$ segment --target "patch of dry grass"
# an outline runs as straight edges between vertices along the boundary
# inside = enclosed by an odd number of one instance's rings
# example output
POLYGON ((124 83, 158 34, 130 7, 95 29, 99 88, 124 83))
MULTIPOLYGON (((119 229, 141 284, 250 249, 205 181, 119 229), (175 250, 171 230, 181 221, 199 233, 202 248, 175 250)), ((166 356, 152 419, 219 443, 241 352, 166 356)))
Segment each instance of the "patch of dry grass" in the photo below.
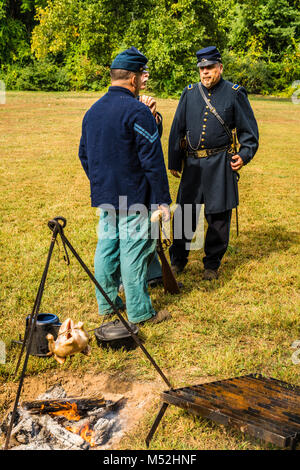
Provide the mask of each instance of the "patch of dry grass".
MULTIPOLYGON (((291 361, 291 343, 300 337, 299 300, 299 207, 298 202, 299 174, 298 149, 300 116, 298 107, 287 101, 253 98, 252 103, 260 128, 260 148, 254 160, 241 171, 240 190, 240 237, 236 237, 233 220, 230 246, 223 263, 219 280, 208 284, 201 280, 203 252, 192 252, 186 271, 178 277, 185 286, 180 296, 163 295, 163 289, 154 289, 151 294, 155 308, 168 308, 173 314, 172 320, 157 326, 145 326, 142 331, 147 348, 176 387, 213 379, 220 379, 253 372, 258 372, 299 385, 300 368, 291 361)), ((1 315, 0 319, 1 337, 7 345, 7 363, 0 366, 0 372, 7 387, 13 379, 11 375, 19 349, 11 342, 24 332, 25 318, 31 311, 45 263, 51 236, 46 222, 57 215, 67 218, 66 235, 89 267, 93 268, 97 218, 95 209, 90 207, 89 185, 77 156, 82 120, 85 111, 99 98, 96 93, 26 93, 8 92, 6 105, 0 105, 1 181, 1 315)), ((70 273, 63 260, 62 246, 54 251, 42 304, 41 311, 56 313, 62 321, 68 316, 84 321, 88 330, 99 324, 93 285, 75 260, 71 258, 70 273)), ((241 449, 270 448, 261 443, 189 415, 170 406, 152 445, 156 449, 241 449)), ((91 357, 79 355, 67 360, 61 370, 123 372, 138 380, 152 380, 157 378, 156 372, 140 350, 111 352, 99 349, 93 338, 91 357)), ((177 101, 158 99, 158 107, 164 118, 163 148, 166 156, 168 136, 177 101)), ((141 449, 157 408, 152 411, 141 424, 140 431, 124 440, 124 448, 141 449)), ((46 370, 55 371, 58 366, 54 359, 39 359, 30 357, 27 375, 39 374, 46 370)), ((179 180, 170 176, 171 195, 175 202, 179 180)), ((2 408, 8 405, 3 399, 2 408)))

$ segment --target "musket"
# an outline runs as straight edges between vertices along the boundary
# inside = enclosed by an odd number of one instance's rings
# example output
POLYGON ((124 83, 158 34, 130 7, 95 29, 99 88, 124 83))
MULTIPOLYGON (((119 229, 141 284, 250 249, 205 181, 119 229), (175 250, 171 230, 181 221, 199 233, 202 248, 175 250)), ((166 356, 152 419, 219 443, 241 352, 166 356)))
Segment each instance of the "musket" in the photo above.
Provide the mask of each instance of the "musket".
MULTIPOLYGON (((237 136, 237 132, 236 128, 232 130, 232 151, 234 156, 238 153, 240 145, 239 144, 237 136)), ((234 187, 236 202, 238 199, 238 190, 237 192, 238 183, 240 176, 238 172, 234 171, 233 173, 236 178, 236 185, 234 181, 234 187)), ((237 236, 239 235, 239 231, 238 212, 238 206, 236 206, 236 228, 237 236)))
POLYGON ((166 258, 164 251, 164 247, 167 248, 171 245, 171 241, 167 237, 164 231, 162 224, 162 214, 161 210, 157 210, 152 214, 151 218, 151 222, 159 222, 159 232, 157 241, 157 245, 156 249, 160 259, 162 268, 162 274, 164 289, 165 293, 177 294, 180 292, 179 287, 171 268, 166 258), (161 232, 164 232, 165 239, 162 242, 161 237, 161 232))

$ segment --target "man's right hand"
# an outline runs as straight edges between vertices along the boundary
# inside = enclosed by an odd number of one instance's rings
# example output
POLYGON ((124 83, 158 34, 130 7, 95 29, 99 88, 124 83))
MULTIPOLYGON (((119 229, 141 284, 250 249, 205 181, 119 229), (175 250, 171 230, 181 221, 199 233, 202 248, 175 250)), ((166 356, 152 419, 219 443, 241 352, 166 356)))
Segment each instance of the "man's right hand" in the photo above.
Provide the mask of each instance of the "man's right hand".
POLYGON ((181 177, 181 175, 179 171, 175 170, 170 170, 170 172, 174 177, 179 178, 181 177))
POLYGON ((141 95, 139 98, 139 101, 143 102, 146 106, 148 106, 154 117, 156 116, 156 101, 153 97, 145 95, 141 95))
POLYGON ((167 222, 170 218, 170 209, 168 205, 159 205, 158 208, 161 212, 163 221, 167 222))

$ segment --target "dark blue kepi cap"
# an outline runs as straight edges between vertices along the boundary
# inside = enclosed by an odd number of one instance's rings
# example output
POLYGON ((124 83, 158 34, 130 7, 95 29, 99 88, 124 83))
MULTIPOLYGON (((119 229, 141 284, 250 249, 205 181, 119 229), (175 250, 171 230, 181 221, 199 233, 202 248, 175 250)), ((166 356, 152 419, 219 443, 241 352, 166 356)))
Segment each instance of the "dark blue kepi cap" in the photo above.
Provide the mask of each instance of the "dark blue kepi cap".
POLYGON ((146 64, 148 60, 137 48, 133 47, 124 51, 117 55, 113 61, 110 68, 113 69, 122 69, 135 72, 141 72, 147 68, 146 64))
POLYGON ((220 62, 222 61, 221 56, 218 50, 215 46, 210 46, 205 48, 204 48, 196 52, 197 60, 197 67, 203 67, 220 62))

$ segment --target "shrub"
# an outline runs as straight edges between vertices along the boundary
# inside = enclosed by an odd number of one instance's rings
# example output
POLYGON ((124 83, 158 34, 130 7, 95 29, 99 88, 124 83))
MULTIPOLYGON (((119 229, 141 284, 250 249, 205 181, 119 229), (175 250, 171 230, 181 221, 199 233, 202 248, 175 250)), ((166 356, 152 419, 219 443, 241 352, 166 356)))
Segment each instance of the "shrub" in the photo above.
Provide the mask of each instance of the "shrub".
POLYGON ((243 85, 249 93, 262 94, 280 94, 285 93, 290 96, 291 92, 290 88, 295 80, 300 79, 300 65, 297 59, 297 54, 293 53, 284 55, 284 61, 278 62, 274 62, 264 57, 254 57, 250 55, 238 55, 229 50, 222 55, 224 66, 224 78, 236 83, 243 85))
POLYGON ((105 67, 97 64, 92 61, 85 56, 78 55, 71 58, 67 61, 66 68, 70 82, 70 88, 76 90, 91 90, 95 91, 100 90, 106 87, 110 82, 109 67, 105 67))
POLYGON ((1 66, 0 75, 1 80, 5 81, 7 91, 8 90, 29 90, 36 91, 34 90, 48 91, 66 91, 70 89, 70 82, 67 69, 50 63, 46 61, 33 61, 32 63, 24 67, 17 65, 11 65, 1 66))

